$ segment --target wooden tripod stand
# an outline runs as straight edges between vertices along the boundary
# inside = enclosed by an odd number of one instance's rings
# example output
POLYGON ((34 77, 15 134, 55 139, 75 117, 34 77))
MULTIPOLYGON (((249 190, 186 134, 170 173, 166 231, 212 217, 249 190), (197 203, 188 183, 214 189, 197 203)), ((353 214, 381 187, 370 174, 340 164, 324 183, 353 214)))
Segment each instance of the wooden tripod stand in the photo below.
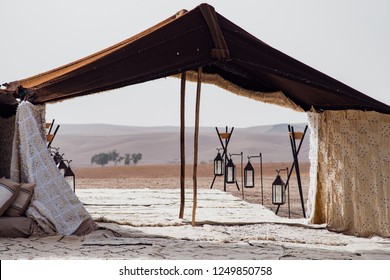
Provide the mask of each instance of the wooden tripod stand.
MULTIPOLYGON (((234 128, 233 126, 230 131, 229 133, 228 128, 226 125, 225 131, 224 133, 220 133, 217 127, 215 127, 220 142, 223 150, 222 156, 224 163, 224 169, 223 167, 224 170, 226 166, 228 161, 228 155, 227 148, 231 138, 234 128)), ((226 171, 225 169, 225 174, 223 175, 224 185, 224 191, 226 191, 227 180, 226 179, 226 171)), ((212 189, 216 178, 219 175, 214 175, 214 176, 210 189, 212 189)), ((236 184, 238 190, 240 190, 237 180, 235 180, 235 184, 236 184)))
MULTIPOLYGON (((298 156, 302 144, 307 131, 308 126, 306 124, 306 126, 303 133, 301 132, 295 132, 293 127, 289 125, 288 126, 290 142, 293 156, 293 163, 289 171, 289 172, 285 186, 286 189, 289 184, 289 181, 291 177, 293 170, 295 169, 299 192, 301 204, 304 219, 305 217, 306 219, 306 215, 303 197, 302 185, 301 181, 299 165, 298 156), (296 140, 300 140, 299 143, 298 148, 296 145, 296 140)), ((278 206, 275 213, 277 214, 279 210, 280 206, 279 204, 278 206)))

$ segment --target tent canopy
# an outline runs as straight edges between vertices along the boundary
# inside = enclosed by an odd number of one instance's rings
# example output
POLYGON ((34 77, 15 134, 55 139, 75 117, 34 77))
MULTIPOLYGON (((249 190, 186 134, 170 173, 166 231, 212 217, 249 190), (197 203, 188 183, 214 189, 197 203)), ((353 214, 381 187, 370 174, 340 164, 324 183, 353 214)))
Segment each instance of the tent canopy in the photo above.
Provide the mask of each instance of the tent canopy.
POLYGON ((196 71, 199 67, 203 68, 203 81, 215 84, 235 93, 266 102, 280 105, 302 111, 346 110, 351 109, 374 111, 390 114, 390 107, 288 56, 264 43, 219 14, 209 4, 203 4, 188 12, 184 10, 143 32, 104 50, 79 60, 47 72, 8 84, 8 90, 27 92, 28 100, 36 104, 52 102, 113 89, 179 74, 185 71, 196 71))

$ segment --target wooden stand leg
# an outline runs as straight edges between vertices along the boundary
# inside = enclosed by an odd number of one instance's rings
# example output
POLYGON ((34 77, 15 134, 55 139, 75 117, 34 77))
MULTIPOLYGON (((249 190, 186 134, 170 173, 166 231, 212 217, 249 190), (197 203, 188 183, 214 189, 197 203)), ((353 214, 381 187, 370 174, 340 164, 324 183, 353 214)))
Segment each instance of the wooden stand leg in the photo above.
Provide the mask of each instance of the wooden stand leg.
MULTIPOLYGON (((289 170, 285 188, 289 187, 289 181, 291 176, 294 169, 295 168, 300 198, 303 215, 304 218, 306 218, 306 214, 304 204, 302 186, 299 167, 298 155, 305 136, 307 131, 308 126, 306 126, 299 144, 297 149, 295 139, 296 141, 294 129, 289 124, 288 129, 290 134, 291 134, 290 138, 290 142, 293 156, 293 163, 290 170, 289 170)), ((274 214, 278 214, 278 213, 280 206, 279 204, 274 214)))

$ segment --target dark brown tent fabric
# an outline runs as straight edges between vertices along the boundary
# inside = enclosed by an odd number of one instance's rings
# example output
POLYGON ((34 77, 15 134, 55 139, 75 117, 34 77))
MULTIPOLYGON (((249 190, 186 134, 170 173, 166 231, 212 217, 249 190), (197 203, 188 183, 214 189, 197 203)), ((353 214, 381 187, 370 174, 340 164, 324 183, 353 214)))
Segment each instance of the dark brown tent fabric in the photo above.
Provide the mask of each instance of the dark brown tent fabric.
POLYGON ((182 12, 153 27, 142 33, 105 50, 75 62, 33 77, 10 83, 10 88, 22 87, 27 89, 29 100, 36 104, 61 100, 113 89, 178 74, 184 71, 195 71, 202 66, 204 75, 217 75, 227 82, 239 88, 253 93, 253 98, 258 94, 272 94, 279 91, 301 111, 308 111, 313 109, 318 112, 326 110, 341 110, 352 109, 374 111, 390 114, 390 107, 288 56, 264 43, 219 14, 213 8, 205 3, 188 12, 182 12))
POLYGON ((15 98, 12 94, 11 92, 8 92, 4 90, 0 89, 0 117, 5 118, 15 115, 18 104, 17 100, 15 98))

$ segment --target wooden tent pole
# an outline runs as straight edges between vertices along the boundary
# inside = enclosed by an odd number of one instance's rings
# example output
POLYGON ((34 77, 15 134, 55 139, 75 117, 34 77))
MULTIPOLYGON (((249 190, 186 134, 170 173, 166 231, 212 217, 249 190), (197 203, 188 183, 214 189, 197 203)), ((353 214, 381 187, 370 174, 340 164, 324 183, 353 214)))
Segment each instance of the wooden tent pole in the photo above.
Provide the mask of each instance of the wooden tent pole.
POLYGON ((199 67, 198 71, 197 84, 196 106, 195 113, 195 122, 194 143, 194 154, 193 175, 193 199, 192 220, 192 226, 196 226, 196 219, 197 197, 197 175, 198 153, 198 147, 199 125, 199 117, 200 107, 201 87, 201 83, 202 67, 199 67))
POLYGON ((185 98, 186 76, 186 72, 181 73, 181 85, 180 108, 180 154, 181 158, 180 179, 180 190, 181 194, 180 199, 180 210, 179 217, 181 220, 184 216, 185 200, 185 98))

